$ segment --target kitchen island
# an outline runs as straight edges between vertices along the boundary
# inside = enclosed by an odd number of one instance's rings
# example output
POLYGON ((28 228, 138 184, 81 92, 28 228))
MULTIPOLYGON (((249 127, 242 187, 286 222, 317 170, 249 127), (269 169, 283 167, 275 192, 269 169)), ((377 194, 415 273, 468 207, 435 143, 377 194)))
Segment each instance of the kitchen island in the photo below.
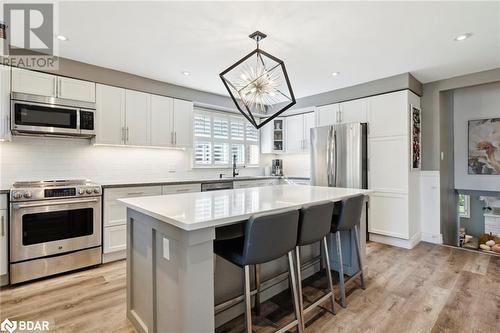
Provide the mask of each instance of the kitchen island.
MULTIPOLYGON (((273 186, 206 192, 122 199, 118 200, 127 206, 127 316, 138 332, 213 332, 215 328, 215 284, 213 244, 218 228, 245 222, 252 214, 293 208, 300 209, 303 205, 327 200, 338 201, 361 194, 369 194, 368 190, 292 185, 273 186)), ((363 236, 366 227, 362 220, 360 232, 363 236)))

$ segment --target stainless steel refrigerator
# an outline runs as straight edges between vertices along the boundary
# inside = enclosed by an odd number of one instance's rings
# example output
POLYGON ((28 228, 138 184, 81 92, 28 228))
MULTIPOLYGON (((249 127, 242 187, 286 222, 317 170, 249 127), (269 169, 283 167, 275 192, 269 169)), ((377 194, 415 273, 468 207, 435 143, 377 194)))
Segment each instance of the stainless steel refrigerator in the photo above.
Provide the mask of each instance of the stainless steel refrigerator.
POLYGON ((367 127, 366 123, 347 123, 321 127, 312 128, 310 134, 311 152, 310 156, 311 160, 311 185, 322 186, 356 188, 367 189, 367 127))
MULTIPOLYGON (((311 185, 320 186, 356 188, 367 188, 367 123, 347 123, 321 127, 312 128, 310 133, 311 185)), ((345 274, 351 276, 359 271, 359 266, 356 258, 354 234, 342 230, 341 235, 343 265, 345 274)), ((338 271, 339 263, 335 237, 330 234, 329 241, 329 256, 332 269, 338 271)), ((367 226, 366 214, 362 215, 360 227, 363 231, 367 226)), ((366 233, 361 232, 360 243, 365 245, 367 237, 366 233)), ((364 246, 362 246, 362 258, 365 258, 364 246)), ((340 208, 336 204, 335 211, 340 208)))

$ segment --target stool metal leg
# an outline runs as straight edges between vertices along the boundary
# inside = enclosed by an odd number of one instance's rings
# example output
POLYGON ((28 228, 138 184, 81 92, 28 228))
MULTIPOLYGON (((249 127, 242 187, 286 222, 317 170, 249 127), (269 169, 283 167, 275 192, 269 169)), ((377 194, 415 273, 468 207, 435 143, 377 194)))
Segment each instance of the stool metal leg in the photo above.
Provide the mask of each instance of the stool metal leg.
POLYGON ((331 294, 331 300, 332 310, 333 314, 336 314, 335 303, 335 296, 334 292, 332 279, 331 274, 331 270, 328 251, 327 240, 326 235, 323 239, 323 245, 325 256, 324 256, 326 268, 328 283, 329 283, 329 287, 331 294))
POLYGON ((260 265, 256 264, 254 268, 255 278, 255 284, 256 292, 254 300, 254 307, 256 315, 260 315, 261 306, 260 297, 260 287, 261 283, 260 282, 260 265))
POLYGON ((304 314, 303 296, 302 285, 301 268, 300 257, 300 253, 299 246, 296 246, 295 252, 296 256, 296 266, 297 282, 298 296, 300 313, 302 329, 303 330, 305 329, 304 314))
POLYGON ((355 225, 355 234, 356 250, 357 256, 360 272, 360 277, 361 287, 364 291, 365 287, 364 276, 360 250, 361 249, 360 245, 359 230, 357 225, 355 225))
POLYGON ((345 285, 343 267, 343 262, 341 246, 341 242, 340 231, 336 231, 336 235, 337 251, 339 259, 339 274, 340 296, 340 302, 341 306, 345 308, 346 306, 346 302, 345 285))
POLYGON ((251 310, 250 277, 250 268, 248 265, 244 266, 244 281, 245 303, 245 320, 246 332, 248 333, 252 333, 252 315, 251 310))
POLYGON ((293 252, 294 251, 290 251, 288 254, 289 268, 290 277, 291 281, 293 298, 293 303, 295 311, 296 318, 298 322, 297 327, 298 325, 298 331, 299 333, 303 333, 303 328, 302 330, 303 325, 300 311, 299 306, 299 302, 298 297, 296 276, 294 271, 293 252))

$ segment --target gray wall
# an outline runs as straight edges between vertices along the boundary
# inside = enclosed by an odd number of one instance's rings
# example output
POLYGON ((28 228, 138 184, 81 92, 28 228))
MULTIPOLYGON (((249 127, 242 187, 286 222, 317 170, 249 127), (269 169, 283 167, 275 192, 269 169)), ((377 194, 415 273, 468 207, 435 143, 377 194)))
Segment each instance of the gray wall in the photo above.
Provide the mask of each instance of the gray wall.
POLYGON ((53 74, 81 79, 118 87, 177 98, 187 100, 206 105, 226 109, 235 110, 234 104, 229 97, 201 91, 147 78, 132 74, 89 64, 64 58, 59 58, 59 69, 54 71, 45 71, 53 74))
POLYGON ((291 109, 303 108, 313 106, 319 106, 356 99, 397 91, 408 89, 420 96, 422 95, 422 84, 418 81, 409 73, 405 73, 357 85, 339 89, 302 98, 298 99, 296 105, 291 109))
POLYGON ((454 153, 453 122, 453 91, 457 89, 491 83, 500 82, 500 68, 490 70, 456 77, 430 83, 423 85, 423 96, 421 100, 422 114, 422 170, 440 170, 441 220, 441 232, 443 236, 443 243, 456 246, 457 238, 456 204, 456 196, 454 178, 454 153), (443 157, 439 157, 442 151, 443 157))
POLYGON ((500 175, 478 175, 468 174, 468 121, 472 120, 494 118, 500 118, 500 82, 495 83, 454 90, 454 157, 455 179, 455 187, 459 189, 478 190, 487 190, 494 191, 500 189, 500 175))
POLYGON ((440 133, 440 97, 441 92, 500 81, 500 68, 495 69, 481 72, 460 76, 425 84, 423 86, 423 95, 421 99, 422 115, 422 170, 440 170, 440 151, 444 151, 445 155, 452 150, 452 146, 442 148, 449 148, 450 149, 440 150, 440 145, 439 141, 440 133))

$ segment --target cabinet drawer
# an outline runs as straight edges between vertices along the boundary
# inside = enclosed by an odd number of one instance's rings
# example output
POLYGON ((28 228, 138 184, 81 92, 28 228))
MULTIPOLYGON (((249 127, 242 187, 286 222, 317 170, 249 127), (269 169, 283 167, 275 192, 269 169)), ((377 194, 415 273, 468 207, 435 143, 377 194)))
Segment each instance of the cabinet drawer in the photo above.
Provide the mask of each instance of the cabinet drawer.
POLYGON ((121 251, 126 249, 126 225, 120 225, 118 226, 104 227, 104 247, 103 252, 106 253, 121 251))
POLYGON ((171 185, 166 185, 162 187, 162 194, 164 195, 171 194, 190 193, 197 192, 201 192, 201 183, 197 183, 195 184, 191 184, 171 185))
POLYGON ((161 195, 161 186, 151 186, 147 187, 134 187, 110 189, 105 189, 104 194, 104 218, 103 225, 106 227, 126 224, 126 207, 117 201, 116 200, 121 198, 151 196, 161 195))
POLYGON ((134 197, 148 196, 161 195, 162 189, 161 191, 161 186, 138 186, 136 187, 127 187, 121 188, 105 189, 104 194, 104 201, 111 201, 115 200, 119 198, 134 197))

